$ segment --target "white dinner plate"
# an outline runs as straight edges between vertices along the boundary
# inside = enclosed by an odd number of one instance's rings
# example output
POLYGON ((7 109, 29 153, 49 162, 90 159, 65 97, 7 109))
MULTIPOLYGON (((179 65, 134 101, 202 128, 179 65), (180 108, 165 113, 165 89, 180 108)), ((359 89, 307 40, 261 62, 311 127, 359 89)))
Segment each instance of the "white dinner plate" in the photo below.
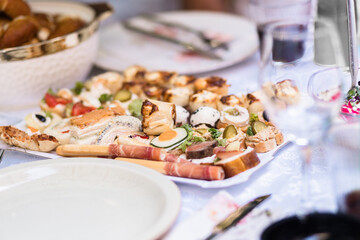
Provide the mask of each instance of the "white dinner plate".
POLYGON ((22 239, 51 240, 73 240, 144 239, 156 239, 166 232, 176 219, 180 206, 180 192, 176 185, 167 178, 152 170, 144 167, 129 163, 105 159, 85 158, 60 159, 44 160, 13 166, 0 170, 0 239, 24 240, 22 239))
MULTIPOLYGON (((104 27, 100 32, 100 45, 96 65, 104 69, 121 71, 132 65, 140 65, 145 67, 149 70, 175 71, 182 74, 192 74, 210 71, 226 67, 242 61, 255 53, 258 48, 258 38, 255 24, 247 19, 231 14, 202 11, 176 11, 174 12, 167 12, 158 14, 158 16, 169 21, 179 22, 197 29, 223 35, 231 39, 228 51, 221 50, 217 50, 218 55, 222 56, 223 60, 214 60, 196 56, 184 56, 184 50, 179 46, 160 40, 127 30, 119 23, 114 23, 104 27)), ((142 18, 136 17, 130 20, 133 23, 144 24, 142 18)))

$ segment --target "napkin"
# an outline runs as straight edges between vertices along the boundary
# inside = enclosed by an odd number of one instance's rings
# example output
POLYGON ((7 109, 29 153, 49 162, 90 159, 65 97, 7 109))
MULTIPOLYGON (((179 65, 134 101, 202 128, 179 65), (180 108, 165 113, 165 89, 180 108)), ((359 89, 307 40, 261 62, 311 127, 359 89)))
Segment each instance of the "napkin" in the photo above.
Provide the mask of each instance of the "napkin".
POLYGON ((224 191, 221 191, 211 198, 204 208, 186 220, 182 222, 163 239, 170 240, 184 240, 182 239, 192 240, 203 239, 211 233, 212 228, 219 222, 224 219, 232 212, 240 206, 236 202, 231 195, 224 191))
MULTIPOLYGON (((225 191, 221 191, 214 195, 201 210, 179 224, 166 235, 164 239, 167 240, 181 240, 185 239, 190 240, 196 240, 203 239, 210 235, 214 226, 227 217, 231 213, 237 209, 239 205, 231 195, 225 191)), ((258 207, 251 212, 235 226, 231 228, 216 239, 229 239, 246 240, 259 239, 263 230, 274 221, 284 216, 281 211, 274 211, 277 215, 266 209, 262 209, 258 207)))

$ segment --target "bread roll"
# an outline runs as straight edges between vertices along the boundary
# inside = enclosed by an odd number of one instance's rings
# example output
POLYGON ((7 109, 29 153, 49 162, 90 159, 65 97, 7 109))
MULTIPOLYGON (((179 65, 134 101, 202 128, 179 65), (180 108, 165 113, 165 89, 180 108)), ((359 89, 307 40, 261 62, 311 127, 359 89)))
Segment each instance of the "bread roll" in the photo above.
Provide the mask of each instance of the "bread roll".
POLYGON ((204 90, 198 92, 197 93, 192 95, 189 100, 190 111, 193 112, 199 108, 199 107, 204 106, 211 107, 216 109, 217 105, 217 103, 218 95, 214 93, 204 90))
POLYGON ((171 88, 166 90, 164 94, 164 101, 173 103, 175 104, 183 107, 188 105, 189 103, 189 98, 191 93, 189 89, 184 87, 180 87, 176 88, 171 88))
POLYGON ((169 103, 153 100, 148 99, 143 102, 141 112, 143 117, 142 124, 143 130, 146 134, 151 135, 158 135, 168 130, 173 129, 175 125, 176 115, 176 111, 175 104, 169 103))
POLYGON ((124 70, 125 81, 128 82, 144 82, 144 78, 146 71, 146 69, 145 68, 140 66, 135 65, 129 67, 124 70))
POLYGON ((227 95, 228 93, 228 89, 229 85, 226 83, 226 79, 224 79, 220 77, 215 76, 211 76, 211 77, 200 78, 195 81, 195 87, 197 91, 204 90, 210 91, 220 95, 227 95))

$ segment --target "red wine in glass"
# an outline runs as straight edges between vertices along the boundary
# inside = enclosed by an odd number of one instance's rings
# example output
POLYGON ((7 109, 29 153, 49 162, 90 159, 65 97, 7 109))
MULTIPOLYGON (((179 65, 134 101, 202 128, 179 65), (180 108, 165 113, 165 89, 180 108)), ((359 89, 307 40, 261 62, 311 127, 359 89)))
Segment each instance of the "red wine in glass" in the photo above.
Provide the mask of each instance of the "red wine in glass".
POLYGON ((272 57, 274 62, 290 63, 295 61, 299 59, 304 55, 305 49, 305 40, 304 36, 307 30, 306 26, 302 24, 290 24, 288 25, 284 25, 278 26, 274 28, 273 38, 272 57), (299 37, 293 37, 297 35, 299 37))
POLYGON ((359 217, 360 217, 360 190, 355 190, 345 195, 345 212, 352 215, 359 217))

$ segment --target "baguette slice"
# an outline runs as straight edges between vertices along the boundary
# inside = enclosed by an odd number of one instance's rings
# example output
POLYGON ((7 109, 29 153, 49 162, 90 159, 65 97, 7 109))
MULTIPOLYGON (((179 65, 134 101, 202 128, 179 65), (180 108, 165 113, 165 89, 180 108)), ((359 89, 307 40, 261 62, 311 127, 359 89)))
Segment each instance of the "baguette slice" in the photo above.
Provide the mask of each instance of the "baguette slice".
POLYGON ((215 165, 223 167, 223 168, 225 172, 225 178, 229 178, 247 170, 253 167, 254 167, 260 163, 260 161, 254 149, 250 147, 249 147, 243 152, 236 151, 224 152, 219 152, 217 155, 221 160, 215 163, 215 165))
POLYGON ((35 134, 30 136, 25 132, 14 127, 10 126, 2 126, 0 129, 0 137, 3 141, 9 145, 11 145, 25 149, 33 150, 34 151, 49 152, 55 149, 59 144, 58 140, 54 137, 46 134, 35 134))
POLYGON ((246 146, 249 147, 254 148, 257 153, 264 153, 269 151, 277 147, 277 142, 274 137, 265 141, 258 142, 244 141, 246 142, 246 146))

